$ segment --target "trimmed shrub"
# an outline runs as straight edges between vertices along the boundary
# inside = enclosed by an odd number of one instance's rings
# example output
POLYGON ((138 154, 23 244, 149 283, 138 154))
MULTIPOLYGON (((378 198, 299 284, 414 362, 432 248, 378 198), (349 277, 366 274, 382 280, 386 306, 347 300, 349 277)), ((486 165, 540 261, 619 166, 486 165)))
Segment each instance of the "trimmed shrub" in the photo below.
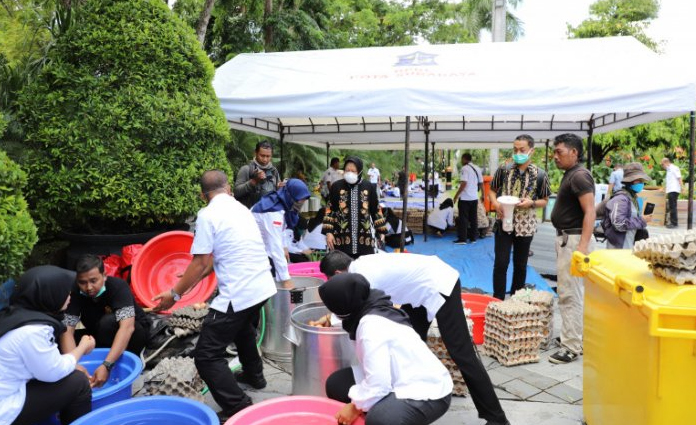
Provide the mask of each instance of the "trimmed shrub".
POLYGON ((201 206, 197 182, 202 172, 209 168, 229 171, 224 148, 229 141, 229 129, 211 85, 214 69, 191 29, 175 17, 162 0, 88 0, 75 11, 75 20, 48 54, 48 60, 40 74, 20 95, 20 115, 25 124, 30 152, 28 166, 30 186, 27 195, 42 230, 62 229, 83 233, 128 233, 163 228, 169 224, 180 223, 201 206))
POLYGON ((24 261, 31 251, 37 241, 37 229, 28 211, 28 206, 21 192, 26 184, 26 175, 17 164, 10 160, 5 152, 0 151, 0 284, 12 277, 17 277, 22 273, 24 261))

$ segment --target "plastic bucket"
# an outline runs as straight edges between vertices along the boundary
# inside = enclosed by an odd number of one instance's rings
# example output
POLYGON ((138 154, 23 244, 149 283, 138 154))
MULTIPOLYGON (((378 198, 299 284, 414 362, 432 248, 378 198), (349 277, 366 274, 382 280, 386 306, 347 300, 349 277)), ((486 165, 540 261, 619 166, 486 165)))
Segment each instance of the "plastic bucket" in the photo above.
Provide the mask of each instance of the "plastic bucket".
POLYGON ((485 319, 485 312, 487 307, 490 302, 494 302, 501 301, 496 298, 484 294, 466 293, 462 293, 461 298, 464 303, 464 307, 471 310, 471 314, 470 316, 474 324, 473 327, 472 338, 475 344, 482 344, 484 341, 485 319))
POLYGON ((328 313, 328 309, 320 302, 314 302, 297 307, 291 314, 291 326, 288 333, 285 337, 292 342, 292 394, 299 395, 325 396, 325 382, 332 373, 340 369, 356 364, 354 350, 354 343, 349 338, 348 334, 340 327, 315 327, 308 324, 309 320, 317 320, 328 313))
MULTIPOLYGON (((133 261, 131 276, 131 285, 136 300, 145 307, 154 307, 159 303, 151 301, 153 297, 161 292, 170 290, 183 274, 192 259, 190 249, 193 242, 193 233, 184 231, 171 231, 157 236, 146 243, 133 261)), ((181 300, 177 302, 177 308, 200 302, 205 302, 212 294, 216 286, 216 279, 215 274, 211 273, 187 293, 182 295, 181 300)))
POLYGON ((219 419, 211 408, 202 403, 181 397, 165 396, 149 396, 136 398, 118 402, 91 412, 70 425, 157 425, 163 424, 170 425, 219 425, 219 419))
MULTIPOLYGON (((312 396, 286 396, 267 400, 249 407, 236 414, 227 421, 224 425, 333 425, 337 423, 334 416, 345 404, 328 398, 312 396)), ((364 419, 361 415, 351 425, 364 425, 364 419)))
POLYGON ((289 274, 292 276, 308 276, 318 278, 323 280, 321 281, 325 281, 328 279, 327 276, 320 271, 320 262, 316 261, 314 262, 292 263, 288 265, 289 274))
MULTIPOLYGON (((107 381, 102 387, 93 389, 92 396, 92 409, 95 410, 107 405, 120 401, 130 399, 132 394, 132 385, 135 380, 140 374, 143 368, 143 364, 139 357, 125 350, 121 357, 116 361, 107 381)), ((89 354, 82 357, 79 364, 85 367, 91 375, 105 359, 110 349, 108 348, 96 348, 89 354)))
POLYGON ((277 283, 277 293, 270 298, 263 306, 266 319, 265 331, 261 346, 264 356, 271 360, 283 362, 290 362, 292 357, 292 345, 283 335, 287 332, 290 325, 290 317, 295 308, 305 303, 321 301, 317 290, 324 281, 318 278, 309 276, 298 276, 290 274, 295 288, 293 290, 285 289, 277 283))

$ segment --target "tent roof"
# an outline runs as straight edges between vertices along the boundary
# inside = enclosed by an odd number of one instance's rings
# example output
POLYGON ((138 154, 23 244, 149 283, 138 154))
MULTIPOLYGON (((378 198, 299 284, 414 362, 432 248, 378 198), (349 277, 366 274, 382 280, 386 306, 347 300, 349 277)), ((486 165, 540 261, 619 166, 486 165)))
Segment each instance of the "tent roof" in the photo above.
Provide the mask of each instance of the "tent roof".
MULTIPOLYGON (((406 116, 428 117, 430 142, 447 143, 454 147, 484 147, 506 146, 520 133, 529 133, 538 140, 551 139, 560 133, 573 132, 585 138, 592 127, 596 134, 676 116, 696 108, 696 84, 678 68, 667 66, 660 57, 631 37, 615 37, 531 43, 527 42, 405 46, 274 53, 241 54, 217 69, 213 85, 231 127, 292 142, 324 147, 341 145, 358 149, 402 149, 406 116)), ((423 122, 412 120, 411 142, 425 141, 423 122)))

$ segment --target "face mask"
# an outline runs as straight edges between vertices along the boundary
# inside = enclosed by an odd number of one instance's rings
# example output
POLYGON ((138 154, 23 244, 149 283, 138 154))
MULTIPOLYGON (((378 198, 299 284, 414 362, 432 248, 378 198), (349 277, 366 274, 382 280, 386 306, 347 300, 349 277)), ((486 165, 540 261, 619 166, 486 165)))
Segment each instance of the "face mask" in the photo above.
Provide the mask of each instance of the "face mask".
POLYGON ((526 163, 529 159, 529 154, 514 154, 513 156, 513 160, 516 164, 520 165, 526 163))
POLYGON ((642 191, 644 187, 644 183, 640 182, 642 183, 637 183, 630 185, 631 190, 635 192, 636 193, 638 193, 642 191))
POLYGON ((357 183, 358 179, 358 177, 357 173, 351 172, 345 172, 344 174, 344 178, 348 184, 353 184, 357 183))
POLYGON ((303 203, 303 201, 298 201, 293 203, 292 210, 293 211, 297 213, 300 213, 303 203))
MULTIPOLYGON (((105 291, 106 289, 104 284, 98 293, 94 298, 97 298, 102 295, 105 291)), ((84 296, 89 296, 88 294, 80 290, 80 294, 84 296)))

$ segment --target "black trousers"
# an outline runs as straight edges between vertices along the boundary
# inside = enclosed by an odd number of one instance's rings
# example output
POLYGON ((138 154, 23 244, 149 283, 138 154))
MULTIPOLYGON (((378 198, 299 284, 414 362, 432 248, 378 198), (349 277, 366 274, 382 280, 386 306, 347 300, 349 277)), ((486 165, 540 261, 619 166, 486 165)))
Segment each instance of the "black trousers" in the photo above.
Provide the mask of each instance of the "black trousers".
POLYGON ((478 205, 478 200, 467 201, 459 200, 458 203, 458 216, 457 229, 458 239, 464 241, 468 239, 473 242, 477 240, 478 234, 478 213, 477 209, 478 205))
POLYGON ((679 196, 679 192, 669 192, 667 195, 668 206, 669 212, 669 224, 674 225, 678 225, 678 218, 677 201, 679 196))
POLYGON ((263 363, 256 346, 256 326, 259 320, 259 311, 265 301, 236 313, 230 304, 226 313, 220 312, 211 308, 203 322, 201 332, 193 355, 196 367, 201 377, 207 385, 213 398, 226 414, 231 414, 251 404, 251 400, 238 385, 226 359, 226 348, 231 342, 235 343, 243 370, 250 375, 263 375, 263 363))
MULTIPOLYGON (((443 342, 446 347, 451 358, 459 368, 471 395, 472 400, 480 417, 489 421, 503 423, 507 420, 489 377, 475 350, 468 328, 461 301, 461 285, 458 279, 449 297, 443 295, 445 302, 437 313, 436 317, 443 342)), ((414 329, 425 342, 427 338, 427 334, 430 324, 427 319, 427 311, 423 306, 415 308, 407 303, 401 307, 409 316, 414 329)))
POLYGON ((24 405, 19 415, 11 425, 29 425, 46 420, 52 415, 59 411, 62 425, 69 424, 91 411, 92 404, 92 393, 87 376, 82 372, 76 370, 64 378, 56 382, 45 382, 34 380, 29 381, 26 385, 26 396, 24 405))
MULTIPOLYGON (((365 425, 426 425, 435 421, 447 412, 451 401, 451 394, 436 400, 397 399, 393 391, 373 405, 371 409, 365 415, 365 425)), ((346 403, 352 402, 348 396, 349 389, 356 383, 352 368, 348 367, 335 372, 328 377, 326 383, 326 393, 329 398, 346 403)))
POLYGON ((513 294, 518 290, 524 288, 526 281, 526 271, 530 248, 533 236, 515 236, 513 232, 505 232, 501 229, 498 229, 495 234, 495 256, 493 272, 493 296, 501 300, 505 300, 507 274, 510 258, 511 247, 513 251, 513 278, 510 293, 513 294))
MULTIPOLYGON (((95 327, 89 330, 81 329, 75 331, 75 340, 77 345, 83 335, 92 335, 95 339, 97 348, 110 348, 113 344, 114 339, 119 327, 118 321, 117 321, 114 313, 104 314, 95 327)), ((149 338, 149 328, 146 328, 136 320, 134 331, 130 339, 126 350, 134 354, 139 355, 145 346, 149 338)))

